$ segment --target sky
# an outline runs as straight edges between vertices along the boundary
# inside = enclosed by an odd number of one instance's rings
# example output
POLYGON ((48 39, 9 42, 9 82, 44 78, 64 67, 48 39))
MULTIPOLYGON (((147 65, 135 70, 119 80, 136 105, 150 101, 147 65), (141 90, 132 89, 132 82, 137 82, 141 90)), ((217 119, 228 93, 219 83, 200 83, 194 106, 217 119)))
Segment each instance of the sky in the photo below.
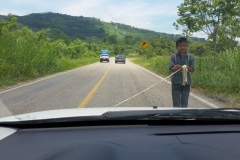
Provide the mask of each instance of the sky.
MULTIPOLYGON (((0 15, 6 15, 10 13, 16 15, 20 16, 27 15, 33 13, 40 13, 49 12, 65 14, 76 16, 93 17, 98 18, 102 21, 109 22, 116 22, 125 24, 133 26, 139 28, 147 29, 159 32, 171 34, 181 34, 182 32, 175 29, 173 23, 179 18, 177 14, 178 11, 177 6, 181 4, 184 0, 1 0, 0 11, 0 15)), ((206 35, 200 32, 194 34, 194 36, 201 38, 206 38, 206 35)))

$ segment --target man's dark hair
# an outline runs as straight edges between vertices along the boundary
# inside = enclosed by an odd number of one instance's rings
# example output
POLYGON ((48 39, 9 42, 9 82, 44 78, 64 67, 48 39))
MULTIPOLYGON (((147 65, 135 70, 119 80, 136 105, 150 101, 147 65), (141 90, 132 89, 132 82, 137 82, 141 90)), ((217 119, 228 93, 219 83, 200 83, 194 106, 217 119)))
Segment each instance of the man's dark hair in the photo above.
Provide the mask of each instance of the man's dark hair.
POLYGON ((180 43, 184 42, 188 43, 187 38, 183 37, 181 37, 177 39, 176 42, 176 46, 180 43))

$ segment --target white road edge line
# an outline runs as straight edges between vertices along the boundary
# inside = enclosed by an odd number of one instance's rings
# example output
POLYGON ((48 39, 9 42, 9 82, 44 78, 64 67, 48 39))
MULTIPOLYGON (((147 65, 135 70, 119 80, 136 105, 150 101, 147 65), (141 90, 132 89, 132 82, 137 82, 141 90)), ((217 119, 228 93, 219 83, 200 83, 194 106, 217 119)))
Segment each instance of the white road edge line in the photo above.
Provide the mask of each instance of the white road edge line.
POLYGON ((1 94, 14 90, 27 86, 32 84, 40 82, 45 80, 59 76, 63 74, 71 72, 76 70, 90 66, 94 64, 96 63, 94 63, 92 64, 91 64, 77 68, 72 70, 64 71, 60 73, 57 73, 51 76, 46 76, 46 78, 40 78, 40 79, 26 84, 18 86, 13 88, 7 89, 3 91, 0 92, 0 94, 1 94))
MULTIPOLYGON (((191 96, 196 99, 208 105, 213 108, 220 108, 218 106, 206 100, 205 100, 202 98, 190 92, 190 96, 191 96)), ((127 61, 135 65, 151 74, 164 81, 168 83, 169 84, 171 84, 171 82, 166 80, 158 75, 142 67, 138 65, 133 63, 134 62, 127 61)))

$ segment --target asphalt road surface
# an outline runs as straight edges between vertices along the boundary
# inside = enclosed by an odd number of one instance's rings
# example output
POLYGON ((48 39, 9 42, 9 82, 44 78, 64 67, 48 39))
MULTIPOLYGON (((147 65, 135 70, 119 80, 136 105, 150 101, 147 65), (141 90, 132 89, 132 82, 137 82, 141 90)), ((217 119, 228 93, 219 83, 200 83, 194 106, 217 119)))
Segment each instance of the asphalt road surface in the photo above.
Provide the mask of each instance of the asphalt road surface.
MULTIPOLYGON (((163 107, 172 107, 171 89, 171 85, 169 81, 164 80, 160 77, 128 61, 124 64, 120 63, 115 64, 113 58, 111 58, 110 63, 105 62, 101 63, 99 62, 69 71, 41 78, 31 82, 20 84, 4 90, 0 90, 0 118, 11 114, 15 115, 25 113, 48 110, 57 109, 92 107, 150 107, 154 106, 163 107)), ((211 108, 222 107, 222 104, 214 101, 202 95, 198 95, 195 93, 191 93, 189 100, 189 107, 198 108, 211 108)))

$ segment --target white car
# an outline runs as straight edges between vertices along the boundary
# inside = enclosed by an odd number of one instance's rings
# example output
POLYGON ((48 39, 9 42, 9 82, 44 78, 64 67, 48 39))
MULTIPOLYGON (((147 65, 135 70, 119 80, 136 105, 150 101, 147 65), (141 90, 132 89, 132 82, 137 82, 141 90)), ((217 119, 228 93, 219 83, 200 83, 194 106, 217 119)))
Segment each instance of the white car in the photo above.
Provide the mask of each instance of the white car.
POLYGON ((105 54, 101 55, 100 56, 100 62, 106 61, 109 62, 110 60, 109 59, 109 55, 103 55, 105 54))

